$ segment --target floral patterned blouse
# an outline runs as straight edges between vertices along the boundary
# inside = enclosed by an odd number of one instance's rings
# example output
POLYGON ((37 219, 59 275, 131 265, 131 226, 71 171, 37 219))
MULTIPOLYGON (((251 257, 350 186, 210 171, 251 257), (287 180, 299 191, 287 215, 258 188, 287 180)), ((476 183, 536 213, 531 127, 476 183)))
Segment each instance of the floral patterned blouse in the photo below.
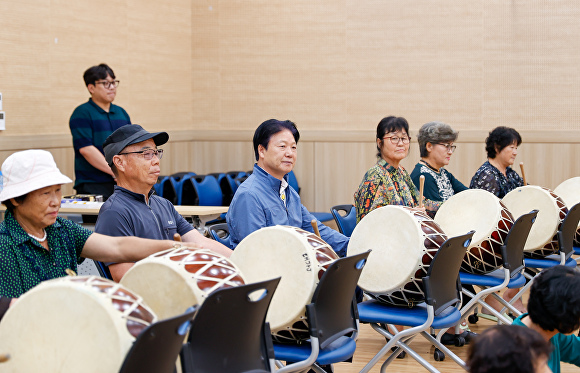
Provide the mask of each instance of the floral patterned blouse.
POLYGON ((492 193, 501 199, 508 193, 514 189, 523 185, 523 180, 517 172, 510 167, 507 167, 505 175, 494 166, 489 163, 487 160, 477 171, 471 180, 470 187, 472 189, 483 189, 492 193))
MULTIPOLYGON (((419 193, 406 170, 401 166, 396 168, 388 164, 384 159, 380 159, 377 164, 367 171, 354 196, 357 215, 357 222, 361 220, 364 216, 374 209, 387 205, 400 205, 410 207, 417 207, 419 203, 419 193)), ((424 205, 427 211, 433 213, 437 210, 442 203, 424 199, 424 205)))

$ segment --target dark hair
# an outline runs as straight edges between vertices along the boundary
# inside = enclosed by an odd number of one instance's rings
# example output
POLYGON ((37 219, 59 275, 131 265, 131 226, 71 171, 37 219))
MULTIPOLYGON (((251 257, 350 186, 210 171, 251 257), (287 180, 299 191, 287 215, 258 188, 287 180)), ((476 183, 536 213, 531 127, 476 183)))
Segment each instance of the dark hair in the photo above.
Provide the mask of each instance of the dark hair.
POLYGON ((253 140, 253 144, 256 160, 257 162, 259 159, 258 146, 261 145, 266 149, 272 136, 284 130, 289 130, 292 134, 296 143, 298 143, 300 136, 299 132, 295 124, 288 120, 284 121, 280 121, 275 119, 271 119, 263 122, 256 130, 254 134, 253 140))
POLYGON ((116 79, 115 75, 113 71, 107 64, 102 63, 98 65, 91 67, 84 72, 83 76, 86 86, 90 84, 94 84, 98 80, 106 79, 109 75, 112 79, 116 79))
MULTIPOLYGON (((8 211, 10 211, 12 214, 14 211, 15 207, 10 200, 11 199, 9 199, 2 202, 6 207, 8 211)), ((19 204, 23 203, 26 198, 27 198, 28 194, 29 193, 26 194, 21 196, 15 197, 14 198, 19 204)))
POLYGON ((541 271, 534 279, 530 292, 528 303, 528 312, 532 322, 538 325, 543 329, 548 331, 552 331, 556 330, 562 333, 570 333, 580 327, 580 283, 580 272, 573 268, 560 265, 541 271))
POLYGON ((427 143, 435 144, 440 143, 447 143, 456 141, 458 136, 458 132, 452 129, 448 124, 437 121, 433 121, 425 124, 419 130, 417 138, 419 145, 421 157, 428 157, 429 155, 426 146, 427 143))
POLYGON ((551 352, 551 344, 547 341, 536 331, 523 326, 515 325, 499 325, 487 329, 474 339, 470 347, 466 363, 470 373, 535 373, 535 364, 542 358, 548 359, 551 352))
POLYGON ((406 119, 401 117, 390 116, 382 119, 377 126, 376 138, 380 140, 380 145, 381 146, 377 145, 377 157, 381 157, 381 152, 380 148, 383 144, 383 138, 385 134, 398 131, 403 129, 409 136, 409 127, 408 123, 406 119))
POLYGON ((514 143, 518 146, 522 144, 522 140, 520 135, 515 129, 507 127, 501 126, 497 127, 491 131, 486 139, 486 145, 487 157, 491 159, 496 157, 497 153, 501 152, 504 148, 514 143))

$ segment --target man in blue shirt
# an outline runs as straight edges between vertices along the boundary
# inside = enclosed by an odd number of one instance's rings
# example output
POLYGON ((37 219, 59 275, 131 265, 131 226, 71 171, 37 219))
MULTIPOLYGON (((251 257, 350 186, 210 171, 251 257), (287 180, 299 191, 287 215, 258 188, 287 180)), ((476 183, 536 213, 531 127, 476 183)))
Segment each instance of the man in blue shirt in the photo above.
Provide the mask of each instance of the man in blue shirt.
POLYGON ((72 113, 69 124, 72 136, 75 155, 75 183, 74 187, 79 194, 101 194, 105 200, 112 194, 115 183, 113 173, 105 160, 102 145, 106 138, 114 131, 120 127, 131 123, 130 117, 124 109, 111 103, 115 98, 119 80, 115 80, 115 75, 112 69, 106 64, 101 64, 87 69, 83 76, 86 85, 91 97, 88 102, 77 107, 72 113))
MULTIPOLYGON (((262 123, 255 132, 253 140, 254 151, 257 162, 254 166, 253 172, 238 188, 230 205, 226 218, 230 234, 230 244, 233 249, 249 234, 261 228, 276 225, 285 225, 298 227, 313 233, 311 222, 314 218, 301 203, 300 196, 288 183, 288 174, 294 167, 297 157, 297 144, 299 140, 299 133, 294 123, 290 121, 280 121, 272 119, 262 123)), ((349 238, 317 221, 321 237, 342 257, 346 255, 349 238)))
POLYGON ((545 340, 550 342, 552 346, 552 351, 548 361, 548 365, 553 373, 560 373, 560 361, 580 366, 580 337, 571 334, 580 327, 580 273, 577 269, 559 265, 542 271, 534 279, 530 292, 528 303, 528 313, 523 314, 513 321, 513 325, 525 326, 540 333, 545 340))
MULTIPOLYGON (((150 133, 138 125, 134 125, 121 127, 111 134, 103 144, 106 160, 117 177, 117 185, 113 194, 101 207, 95 228, 95 232, 111 236, 135 236, 143 238, 172 240, 175 233, 181 235, 182 241, 193 243, 228 257, 232 254, 230 249, 214 240, 204 237, 176 211, 171 202, 154 194, 152 188, 158 178, 160 171, 160 160, 163 155, 163 150, 157 147, 166 143, 169 137, 166 132, 150 133)), ((114 280, 119 281, 125 273, 135 263, 106 263, 114 280)))

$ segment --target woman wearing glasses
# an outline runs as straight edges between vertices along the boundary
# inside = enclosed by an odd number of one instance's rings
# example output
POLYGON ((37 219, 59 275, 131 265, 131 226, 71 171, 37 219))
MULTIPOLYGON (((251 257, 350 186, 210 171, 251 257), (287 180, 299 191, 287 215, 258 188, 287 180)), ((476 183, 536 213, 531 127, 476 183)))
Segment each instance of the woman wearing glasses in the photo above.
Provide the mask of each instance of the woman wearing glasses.
MULTIPOLYGON (((367 171, 354 196, 358 222, 372 210, 385 205, 400 205, 410 207, 417 207, 419 203, 419 193, 407 171, 399 164, 408 154, 410 145, 409 126, 407 120, 401 117, 389 116, 381 120, 377 127, 376 141, 379 159, 376 165, 367 171)), ((442 203, 428 199, 424 199, 424 207, 428 213, 434 213, 442 203)))
POLYGON ((514 189, 523 185, 523 179, 511 168, 517 155, 518 146, 522 143, 521 137, 515 129, 501 126, 491 131, 486 140, 486 148, 488 160, 479 168, 471 180, 470 188, 484 189, 494 194, 501 199, 509 192, 514 189))
POLYGON ((444 202, 453 195, 467 189, 468 188, 458 180, 448 171, 443 167, 449 164, 452 155, 456 148, 454 144, 459 134, 449 126, 450 125, 440 122, 435 121, 424 124, 419 131, 418 138, 421 159, 416 165, 411 174, 411 178, 416 186, 419 187, 419 180, 421 175, 425 176, 424 190, 424 196, 431 200, 444 202))

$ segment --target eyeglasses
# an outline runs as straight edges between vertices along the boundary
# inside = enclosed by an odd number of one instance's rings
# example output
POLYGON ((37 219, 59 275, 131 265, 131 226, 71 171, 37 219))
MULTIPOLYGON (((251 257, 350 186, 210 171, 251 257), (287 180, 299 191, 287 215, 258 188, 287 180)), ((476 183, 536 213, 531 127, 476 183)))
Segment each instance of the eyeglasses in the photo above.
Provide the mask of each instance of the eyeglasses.
POLYGON ((395 145, 397 145, 401 140, 404 145, 409 144, 411 137, 404 137, 393 136, 389 137, 383 137, 383 139, 390 139, 390 142, 395 145))
POLYGON ((147 149, 147 150, 132 152, 119 153, 119 155, 137 154, 141 154, 145 160, 151 160, 155 154, 159 160, 160 159, 161 159, 163 155, 163 149, 147 149))
POLYGON ((438 143, 436 144, 439 145, 444 146, 447 150, 447 152, 451 152, 452 153, 456 150, 457 146, 448 144, 438 143))
POLYGON ((117 88, 120 82, 119 80, 109 81, 104 80, 106 81, 101 81, 95 82, 95 86, 97 84, 101 84, 105 87, 103 88, 109 89, 112 87, 117 88))

